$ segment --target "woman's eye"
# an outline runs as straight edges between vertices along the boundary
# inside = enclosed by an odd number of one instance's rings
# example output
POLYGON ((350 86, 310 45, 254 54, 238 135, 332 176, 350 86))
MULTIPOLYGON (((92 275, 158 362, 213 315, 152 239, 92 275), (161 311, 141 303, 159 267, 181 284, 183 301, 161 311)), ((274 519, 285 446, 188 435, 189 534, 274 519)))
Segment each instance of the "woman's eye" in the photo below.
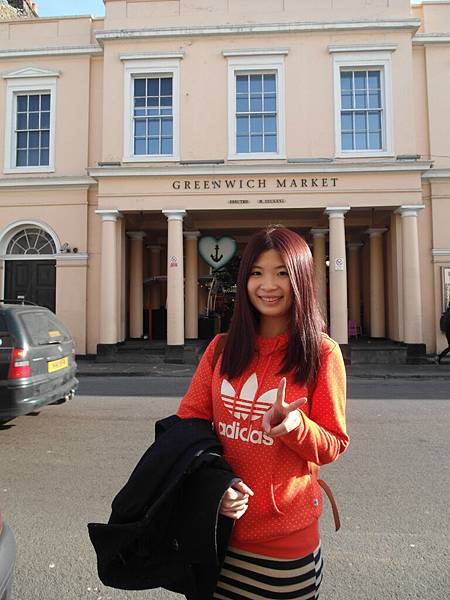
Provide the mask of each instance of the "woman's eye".
POLYGON ((253 271, 252 270, 251 275, 254 276, 260 275, 260 272, 258 271, 253 271))
POLYGON ((278 274, 282 276, 288 276, 288 272, 286 271, 280 271, 278 274))

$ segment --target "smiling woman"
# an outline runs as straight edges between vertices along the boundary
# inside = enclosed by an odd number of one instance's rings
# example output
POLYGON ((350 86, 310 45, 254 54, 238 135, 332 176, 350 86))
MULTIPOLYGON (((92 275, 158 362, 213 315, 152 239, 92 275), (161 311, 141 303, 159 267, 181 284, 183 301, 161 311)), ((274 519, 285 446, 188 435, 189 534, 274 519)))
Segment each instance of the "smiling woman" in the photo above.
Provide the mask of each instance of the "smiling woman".
POLYGON ((103 0, 78 0, 76 3, 71 0, 40 0, 37 5, 39 17, 54 16, 87 15, 100 16, 104 16, 105 13, 103 0))

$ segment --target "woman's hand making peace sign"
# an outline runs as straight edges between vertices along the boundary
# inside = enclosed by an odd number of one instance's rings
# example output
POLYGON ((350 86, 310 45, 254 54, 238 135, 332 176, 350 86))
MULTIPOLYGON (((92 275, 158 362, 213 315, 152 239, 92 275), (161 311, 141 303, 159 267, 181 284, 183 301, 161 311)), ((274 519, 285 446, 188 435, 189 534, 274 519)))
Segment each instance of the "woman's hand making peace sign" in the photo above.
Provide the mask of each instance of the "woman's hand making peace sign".
POLYGON ((306 397, 300 398, 291 403, 285 403, 286 378, 282 377, 278 386, 276 399, 273 405, 263 416, 262 427, 266 434, 273 438, 284 435, 297 428, 300 424, 302 420, 298 408, 308 402, 306 397))

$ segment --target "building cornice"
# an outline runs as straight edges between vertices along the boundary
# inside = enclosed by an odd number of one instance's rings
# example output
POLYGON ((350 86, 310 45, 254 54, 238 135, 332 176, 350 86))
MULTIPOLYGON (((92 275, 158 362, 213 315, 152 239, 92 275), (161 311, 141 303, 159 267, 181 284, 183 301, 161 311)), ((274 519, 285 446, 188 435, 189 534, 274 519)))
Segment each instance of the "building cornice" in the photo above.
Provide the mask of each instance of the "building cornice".
POLYGON ((404 30, 416 32, 420 25, 420 19, 410 18, 409 19, 336 21, 273 23, 223 25, 215 25, 184 27, 165 27, 142 29, 121 29, 99 30, 95 31, 96 38, 100 43, 107 40, 164 37, 197 36, 212 36, 277 33, 300 33, 332 31, 373 30, 404 30))
POLYGON ((87 187, 96 185, 97 181, 90 177, 20 177, 22 178, 15 177, 13 178, 0 178, 0 188, 12 188, 16 189, 21 188, 61 187, 87 187))
POLYGON ((102 55, 104 50, 100 46, 93 44, 94 45, 80 46, 43 47, 39 48, 27 49, 0 49, 0 58, 16 58, 40 56, 69 55, 102 55))
POLYGON ((427 172, 423 175, 423 178, 426 179, 434 181, 440 181, 438 180, 447 181, 450 177, 450 168, 445 169, 437 168, 433 168, 433 169, 427 172))
POLYGON ((432 161, 407 161, 403 162, 396 161, 394 162, 363 162, 340 163, 336 162, 326 163, 320 162, 315 164, 311 163, 281 164, 261 164, 255 165, 229 164, 225 165, 209 164, 187 166, 173 165, 143 166, 139 167, 133 166, 103 167, 92 168, 87 171, 90 176, 97 179, 109 177, 119 177, 194 176, 208 176, 253 175, 281 175, 285 174, 342 173, 385 172, 423 172, 429 170, 432 161))
POLYGON ((412 40, 413 45, 438 44, 450 44, 450 33, 446 33, 419 33, 414 36, 412 40))

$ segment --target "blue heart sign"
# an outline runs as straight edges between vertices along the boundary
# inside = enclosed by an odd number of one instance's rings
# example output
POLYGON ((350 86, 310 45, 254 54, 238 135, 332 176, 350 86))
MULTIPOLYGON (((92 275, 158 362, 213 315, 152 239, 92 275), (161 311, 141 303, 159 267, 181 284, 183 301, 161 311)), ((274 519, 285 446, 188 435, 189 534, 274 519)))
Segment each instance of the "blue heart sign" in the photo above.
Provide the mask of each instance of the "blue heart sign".
POLYGON ((232 237, 224 237, 217 239, 210 236, 205 236, 200 238, 198 246, 200 255, 207 264, 215 269, 218 269, 227 264, 232 259, 236 252, 237 248, 237 243, 232 237))

